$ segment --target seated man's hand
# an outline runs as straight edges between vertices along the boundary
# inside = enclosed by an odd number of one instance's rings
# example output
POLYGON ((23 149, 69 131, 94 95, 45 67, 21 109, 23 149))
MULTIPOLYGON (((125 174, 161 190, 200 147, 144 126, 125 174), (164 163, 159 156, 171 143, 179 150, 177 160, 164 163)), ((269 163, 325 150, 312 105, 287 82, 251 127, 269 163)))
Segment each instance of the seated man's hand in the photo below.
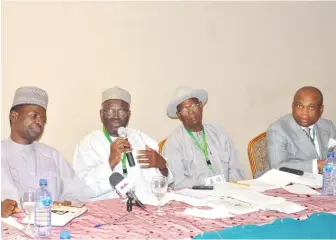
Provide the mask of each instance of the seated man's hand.
POLYGON ((16 212, 20 212, 20 210, 16 201, 15 200, 5 199, 1 204, 1 217, 6 218, 10 216, 14 213, 16 212))
POLYGON ((146 150, 140 150, 138 151, 139 155, 137 156, 137 160, 141 167, 142 168, 158 168, 163 176, 168 176, 168 172, 166 160, 156 151, 150 148, 146 145, 146 150))
POLYGON ((166 169, 166 162, 164 158, 156 151, 146 146, 146 150, 140 150, 138 151, 139 155, 137 157, 138 163, 141 164, 141 168, 157 168, 161 170, 166 169))
POLYGON ((72 205, 71 201, 67 201, 59 202, 55 201, 54 203, 53 201, 53 206, 71 206, 72 205))

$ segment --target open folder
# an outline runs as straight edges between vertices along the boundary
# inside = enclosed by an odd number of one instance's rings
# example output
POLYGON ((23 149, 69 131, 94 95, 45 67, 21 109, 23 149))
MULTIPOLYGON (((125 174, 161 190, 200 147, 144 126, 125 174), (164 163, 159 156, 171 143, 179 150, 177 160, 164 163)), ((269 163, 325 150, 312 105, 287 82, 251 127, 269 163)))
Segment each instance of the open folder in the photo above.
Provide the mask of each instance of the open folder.
MULTIPOLYGON (((52 212, 51 225, 54 226, 64 226, 70 222, 70 221, 86 212, 88 208, 84 207, 78 208, 74 207, 64 206, 53 206, 52 208, 52 212)), ((26 216, 22 221, 23 225, 28 223, 28 217, 26 216)), ((34 215, 32 215, 31 222, 29 223, 34 224, 34 215)))

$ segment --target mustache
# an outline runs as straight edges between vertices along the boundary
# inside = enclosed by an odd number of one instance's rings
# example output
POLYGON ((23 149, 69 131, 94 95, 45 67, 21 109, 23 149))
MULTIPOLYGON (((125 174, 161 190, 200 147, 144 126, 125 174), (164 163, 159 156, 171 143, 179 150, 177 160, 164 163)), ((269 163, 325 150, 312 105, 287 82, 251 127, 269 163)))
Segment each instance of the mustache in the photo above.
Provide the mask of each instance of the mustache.
POLYGON ((32 129, 38 127, 41 131, 43 129, 42 125, 37 123, 34 123, 30 125, 29 128, 32 129))

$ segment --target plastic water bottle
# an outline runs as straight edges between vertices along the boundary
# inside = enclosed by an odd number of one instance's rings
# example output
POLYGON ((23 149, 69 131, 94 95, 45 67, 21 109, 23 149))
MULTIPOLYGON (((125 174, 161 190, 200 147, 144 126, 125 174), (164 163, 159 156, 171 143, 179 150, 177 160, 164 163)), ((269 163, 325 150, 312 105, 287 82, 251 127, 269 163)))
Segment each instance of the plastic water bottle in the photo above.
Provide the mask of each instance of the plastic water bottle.
POLYGON ((61 231, 60 235, 60 239, 65 240, 69 240, 71 238, 71 234, 70 231, 66 230, 62 230, 64 231, 61 231))
POLYGON ((46 179, 40 179, 39 184, 40 187, 37 189, 35 197, 36 197, 35 205, 34 224, 34 230, 37 237, 47 237, 50 235, 51 231, 51 216, 52 200, 51 195, 47 187, 48 184, 46 179))
POLYGON ((336 159, 333 151, 328 153, 328 157, 325 161, 323 171, 323 183, 322 194, 328 196, 336 196, 336 159))

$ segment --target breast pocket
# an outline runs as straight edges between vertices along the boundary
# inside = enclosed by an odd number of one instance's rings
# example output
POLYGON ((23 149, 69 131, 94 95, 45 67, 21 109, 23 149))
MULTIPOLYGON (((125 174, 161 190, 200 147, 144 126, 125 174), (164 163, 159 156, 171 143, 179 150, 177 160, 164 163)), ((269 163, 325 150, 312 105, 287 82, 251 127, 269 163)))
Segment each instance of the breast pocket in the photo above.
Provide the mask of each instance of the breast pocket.
MULTIPOLYGON (((195 162, 194 159, 187 159, 189 160, 184 160, 183 164, 184 170, 184 175, 187 177, 193 177, 191 176, 196 173, 200 173, 202 172, 199 168, 198 170, 195 162)), ((198 177, 200 176, 196 176, 194 177, 198 177)))
POLYGON ((40 155, 38 163, 38 172, 40 176, 47 178, 57 178, 58 175, 59 177, 59 171, 54 161, 50 156, 40 155))
POLYGON ((220 156, 220 161, 221 167, 220 165, 221 170, 220 172, 222 175, 223 173, 226 179, 227 179, 230 166, 230 162, 229 155, 226 151, 225 153, 221 153, 220 156))
POLYGON ((228 165, 230 160, 229 157, 229 155, 226 151, 225 153, 221 153, 220 156, 221 163, 225 165, 228 165))

